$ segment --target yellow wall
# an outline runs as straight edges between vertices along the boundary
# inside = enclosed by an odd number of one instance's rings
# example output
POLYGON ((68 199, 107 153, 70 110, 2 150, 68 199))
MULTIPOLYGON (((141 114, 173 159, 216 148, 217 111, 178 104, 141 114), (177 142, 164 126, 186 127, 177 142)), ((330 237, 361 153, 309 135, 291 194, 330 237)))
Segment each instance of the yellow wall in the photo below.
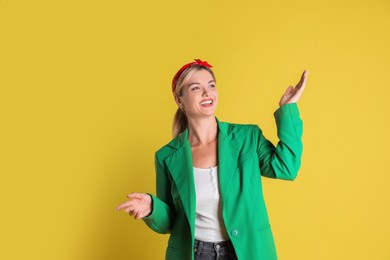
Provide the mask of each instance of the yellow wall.
POLYGON ((217 116, 224 121, 259 124, 269 139, 277 141, 273 114, 280 97, 289 84, 295 84, 306 67, 309 71, 307 89, 299 104, 304 122, 304 145, 303 166, 295 183, 264 179, 265 194, 280 259, 390 259, 390 175, 389 164, 390 102, 390 2, 386 0, 356 1, 315 1, 309 0, 287 1, 178 1, 106 1, 96 0, 42 1, 19 1, 1 0, 0 5, 0 139, 1 259, 163 259, 167 236, 155 234, 142 223, 113 210, 131 191, 154 192, 154 151, 169 141, 172 115, 176 109, 170 91, 170 80, 179 67, 194 58, 205 59, 215 66, 220 94, 217 116))

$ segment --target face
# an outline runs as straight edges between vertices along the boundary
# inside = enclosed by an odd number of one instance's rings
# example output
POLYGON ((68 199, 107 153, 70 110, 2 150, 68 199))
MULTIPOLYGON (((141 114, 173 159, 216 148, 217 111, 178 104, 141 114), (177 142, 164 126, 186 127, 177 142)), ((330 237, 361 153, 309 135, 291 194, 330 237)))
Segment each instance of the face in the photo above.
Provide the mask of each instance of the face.
POLYGON ((218 98, 218 94, 215 81, 211 74, 205 70, 199 70, 194 72, 188 80, 184 84, 182 91, 182 95, 176 98, 177 106, 183 105, 187 117, 204 117, 213 116, 217 106, 218 98))

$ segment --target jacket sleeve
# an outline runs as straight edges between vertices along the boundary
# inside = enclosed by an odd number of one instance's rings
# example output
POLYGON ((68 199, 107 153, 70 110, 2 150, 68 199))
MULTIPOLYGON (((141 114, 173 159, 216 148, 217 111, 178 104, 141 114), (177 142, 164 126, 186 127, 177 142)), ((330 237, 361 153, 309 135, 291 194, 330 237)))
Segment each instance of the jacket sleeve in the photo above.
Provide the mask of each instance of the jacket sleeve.
POLYGON ((261 174, 266 177, 288 180, 294 180, 296 177, 301 164, 301 157, 303 149, 302 140, 303 124, 299 112, 298 107, 296 103, 282 105, 274 114, 277 127, 277 133, 279 140, 276 147, 264 137, 261 130, 259 128, 257 147, 257 152, 260 166, 261 174))
POLYGON ((156 178, 156 196, 149 194, 152 198, 152 211, 150 215, 143 218, 144 222, 153 230, 158 233, 166 234, 171 232, 172 222, 173 222, 172 218, 173 216, 171 208, 173 208, 173 204, 171 195, 170 190, 170 181, 167 177, 167 175, 156 154, 155 158, 156 178))

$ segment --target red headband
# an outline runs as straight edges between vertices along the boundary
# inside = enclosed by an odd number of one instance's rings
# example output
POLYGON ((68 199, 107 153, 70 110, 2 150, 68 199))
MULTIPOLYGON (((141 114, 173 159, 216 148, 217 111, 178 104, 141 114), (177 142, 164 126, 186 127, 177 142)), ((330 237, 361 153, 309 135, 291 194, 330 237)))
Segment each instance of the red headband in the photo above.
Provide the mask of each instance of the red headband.
POLYGON ((191 66, 196 65, 204 66, 205 67, 212 68, 213 66, 208 63, 206 62, 208 61, 202 61, 199 59, 195 59, 195 62, 192 62, 184 65, 175 75, 172 81, 172 92, 174 92, 176 87, 177 81, 180 76, 184 70, 191 66))

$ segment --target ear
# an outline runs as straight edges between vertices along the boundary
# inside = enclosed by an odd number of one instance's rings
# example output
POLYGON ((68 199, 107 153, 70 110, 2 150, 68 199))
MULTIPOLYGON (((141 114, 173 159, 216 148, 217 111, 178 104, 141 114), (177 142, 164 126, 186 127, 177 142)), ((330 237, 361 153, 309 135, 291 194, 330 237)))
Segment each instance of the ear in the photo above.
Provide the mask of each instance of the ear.
POLYGON ((178 107, 182 106, 183 105, 183 101, 181 97, 179 96, 175 96, 175 101, 178 107))

